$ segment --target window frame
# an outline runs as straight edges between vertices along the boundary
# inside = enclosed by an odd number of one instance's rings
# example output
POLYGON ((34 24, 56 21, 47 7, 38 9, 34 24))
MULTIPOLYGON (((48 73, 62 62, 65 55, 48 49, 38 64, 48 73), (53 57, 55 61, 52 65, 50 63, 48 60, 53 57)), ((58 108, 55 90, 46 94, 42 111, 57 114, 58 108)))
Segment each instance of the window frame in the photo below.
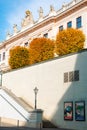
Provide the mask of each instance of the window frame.
POLYGON ((70 22, 67 22, 67 28, 72 28, 72 21, 68 21, 70 22))
POLYGON ((67 83, 68 81, 68 72, 65 72, 64 75, 64 83, 67 83))
POLYGON ((48 38, 48 33, 44 33, 46 34, 43 34, 43 37, 48 38))
POLYGON ((82 27, 82 17, 80 16, 76 18, 76 27, 77 29, 82 27))
POLYGON ((79 81, 79 70, 75 70, 77 71, 74 71, 74 81, 79 81))
POLYGON ((28 46, 28 42, 25 42, 24 45, 26 48, 28 46))
POLYGON ((2 60, 5 60, 5 52, 3 52, 3 55, 2 60))
POLYGON ((74 80, 74 73, 75 72, 71 71, 69 73, 69 82, 73 82, 74 80))
POLYGON ((62 25, 60 26, 59 27, 59 31, 63 31, 63 25, 62 25))
POLYGON ((2 55, 0 53, 0 63, 2 59, 2 57, 1 59, 2 55))

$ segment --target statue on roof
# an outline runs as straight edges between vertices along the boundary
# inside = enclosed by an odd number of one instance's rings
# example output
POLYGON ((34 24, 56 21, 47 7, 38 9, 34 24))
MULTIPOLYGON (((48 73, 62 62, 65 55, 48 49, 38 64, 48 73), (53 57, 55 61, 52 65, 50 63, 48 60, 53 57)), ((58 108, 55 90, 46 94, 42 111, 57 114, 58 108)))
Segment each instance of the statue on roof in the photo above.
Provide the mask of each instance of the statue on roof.
POLYGON ((10 36, 10 32, 9 29, 6 33, 6 40, 8 40, 9 39, 11 35, 10 36))
POLYGON ((43 9, 44 8, 40 7, 39 14, 39 19, 43 18, 43 9))
POLYGON ((64 2, 63 1, 62 8, 66 6, 66 3, 64 2))
POLYGON ((73 4, 77 3, 76 2, 76 0, 73 0, 73 4))
POLYGON ((55 15, 56 13, 55 9, 54 9, 53 5, 50 5, 50 8, 49 15, 55 15))
POLYGON ((14 24, 13 29, 15 34, 16 33, 18 32, 17 24, 14 24))
POLYGON ((27 26, 28 25, 33 24, 34 20, 33 19, 32 11, 31 13, 28 9, 25 13, 26 13, 25 18, 22 20, 21 25, 23 27, 27 26))
POLYGON ((26 17, 30 15, 31 12, 29 10, 25 10, 27 11, 24 13, 26 13, 26 17))
POLYGON ((9 36, 10 36, 10 31, 8 29, 6 35, 9 36))
POLYGON ((55 11, 53 6, 51 4, 50 6, 50 12, 54 12, 55 11))

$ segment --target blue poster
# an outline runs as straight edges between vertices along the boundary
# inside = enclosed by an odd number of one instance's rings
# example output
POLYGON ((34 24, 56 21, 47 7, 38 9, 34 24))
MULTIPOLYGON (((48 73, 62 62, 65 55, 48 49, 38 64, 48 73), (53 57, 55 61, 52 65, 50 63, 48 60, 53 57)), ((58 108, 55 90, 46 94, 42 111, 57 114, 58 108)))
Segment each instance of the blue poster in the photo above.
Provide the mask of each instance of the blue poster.
POLYGON ((78 121, 85 121, 85 102, 83 101, 77 101, 79 102, 75 102, 75 120, 78 121))

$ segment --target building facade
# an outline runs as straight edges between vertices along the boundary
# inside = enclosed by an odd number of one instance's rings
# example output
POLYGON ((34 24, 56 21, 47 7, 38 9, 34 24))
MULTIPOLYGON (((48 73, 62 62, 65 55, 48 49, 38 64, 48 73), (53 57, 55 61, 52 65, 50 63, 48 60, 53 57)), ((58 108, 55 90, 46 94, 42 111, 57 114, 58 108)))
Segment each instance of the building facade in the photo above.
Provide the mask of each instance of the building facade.
MULTIPOLYGON (((9 69, 8 58, 9 60, 9 51, 12 47, 19 46, 29 46, 29 44, 34 38, 43 37, 49 38, 52 39, 56 39, 56 34, 60 31, 67 28, 76 28, 82 30, 85 35, 87 34, 87 0, 74 0, 67 4, 63 4, 61 9, 60 9, 57 11, 56 12, 53 6, 50 6, 50 10, 48 15, 44 16, 42 7, 40 7, 39 14, 39 19, 36 21, 34 21, 33 17, 32 12, 28 11, 26 11, 26 14, 24 19, 22 20, 21 24, 21 28, 19 31, 16 24, 13 26, 13 34, 10 34, 8 31, 7 35, 6 40, 1 43, 0 48, 0 66, 2 70, 6 70, 9 69)), ((84 46, 85 49, 87 46, 87 37, 84 46)))

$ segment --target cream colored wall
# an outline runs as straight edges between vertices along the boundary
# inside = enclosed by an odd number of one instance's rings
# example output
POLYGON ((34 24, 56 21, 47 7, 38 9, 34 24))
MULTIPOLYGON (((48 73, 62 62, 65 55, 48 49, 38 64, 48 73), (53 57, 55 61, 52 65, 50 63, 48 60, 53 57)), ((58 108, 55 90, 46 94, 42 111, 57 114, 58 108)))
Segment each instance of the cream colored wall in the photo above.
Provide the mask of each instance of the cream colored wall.
MULTIPOLYGON (((28 67, 21 69, 16 70, 3 74, 3 86, 5 86, 9 89, 19 97, 21 97, 29 103, 34 107, 34 93, 33 89, 36 87, 39 89, 37 97, 37 107, 42 109, 43 111, 44 109, 44 116, 48 118, 50 120, 55 124, 61 127, 69 128, 79 130, 86 130, 87 128, 87 121, 81 122, 75 121, 75 109, 74 104, 75 106, 75 101, 80 101, 84 100, 85 102, 85 109, 87 109, 87 69, 86 71, 87 63, 87 50, 83 52, 76 54, 63 57, 50 61, 45 62, 28 67), (73 109, 74 113, 73 117, 74 117, 73 121, 64 121, 64 102, 67 101, 73 101, 73 109), (75 70, 79 70, 80 76, 80 80, 76 82, 71 82, 65 83, 63 82, 63 78, 64 72, 75 71, 75 70)), ((86 112, 86 119, 87 117, 87 110, 86 112)))

